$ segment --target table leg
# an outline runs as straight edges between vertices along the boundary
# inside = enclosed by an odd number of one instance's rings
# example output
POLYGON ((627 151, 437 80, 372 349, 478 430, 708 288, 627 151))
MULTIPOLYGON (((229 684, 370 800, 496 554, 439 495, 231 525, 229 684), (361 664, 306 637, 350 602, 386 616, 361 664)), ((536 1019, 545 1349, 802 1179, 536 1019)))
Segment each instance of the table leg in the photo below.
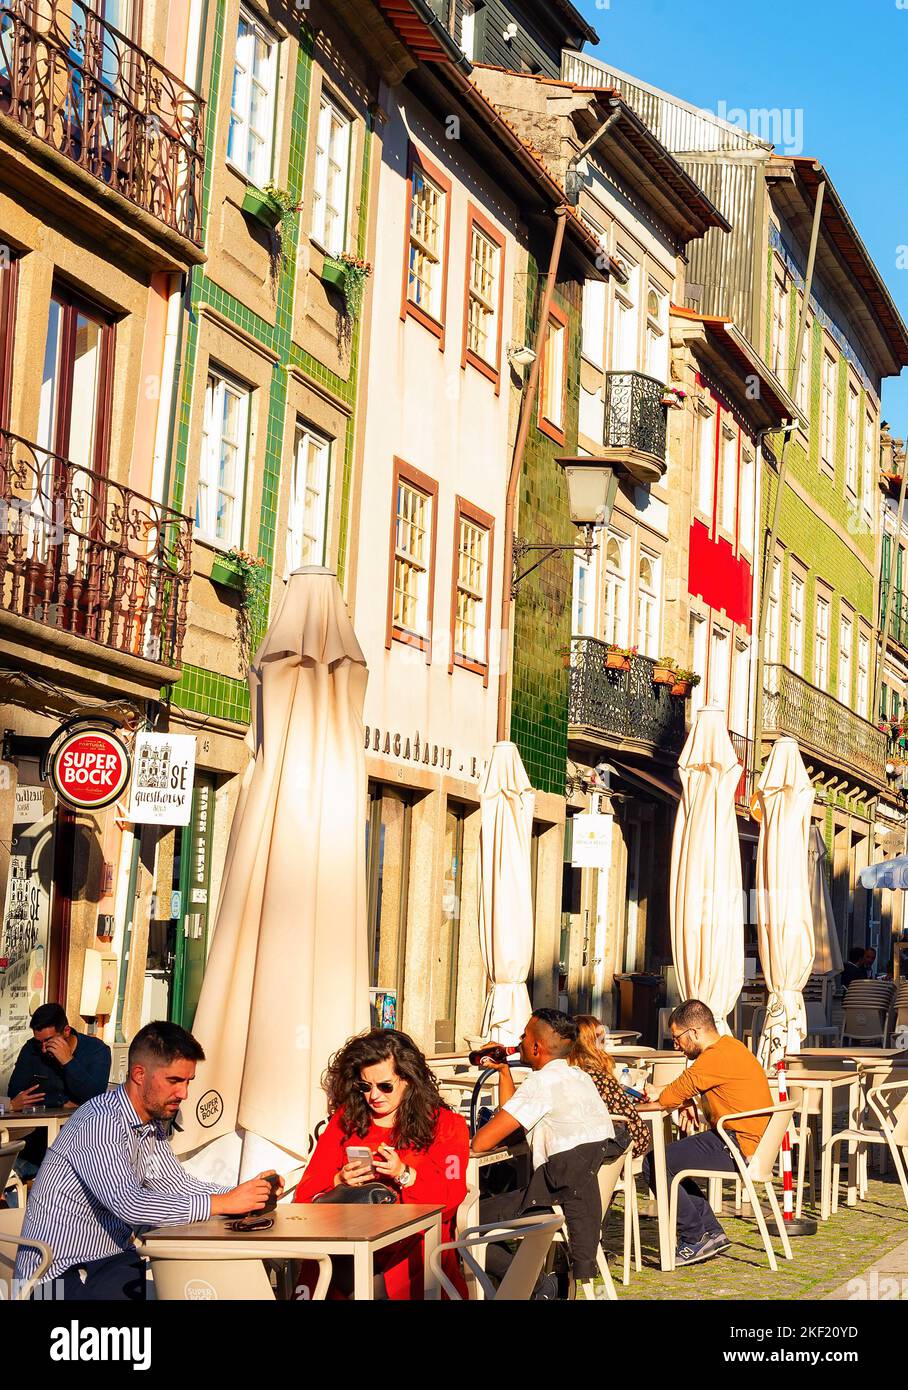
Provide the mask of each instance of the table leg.
MULTIPOLYGON (((847 1206, 855 1206, 858 1200, 857 1191, 857 1159, 858 1149, 856 1144, 849 1142, 848 1147, 848 1175, 847 1206)), ((859 1128, 860 1112, 860 1083, 858 1079, 849 1086, 849 1128, 855 1129, 859 1128)))
POLYGON ((832 1133, 832 1111, 833 1107, 832 1092, 829 1087, 821 1087, 820 1091, 821 1099, 821 1136, 821 1220, 826 1221, 830 1215, 831 1193, 832 1181, 834 1180, 828 1141, 832 1133))
POLYGON ((653 1162, 656 1186, 657 1217, 660 1255, 660 1268, 664 1271, 670 1270, 672 1264, 671 1233, 669 1227, 669 1199, 666 1162, 665 1127, 667 1117, 659 1116, 653 1126, 653 1162))
POLYGON ((441 1219, 439 1215, 426 1230, 424 1234, 424 1298, 428 1301, 438 1301, 441 1296, 441 1287, 438 1279, 430 1267, 430 1257, 437 1249, 441 1242, 441 1219))
POLYGON ((373 1254, 371 1246, 368 1242, 357 1242, 354 1246, 354 1301, 374 1301, 374 1287, 373 1254))

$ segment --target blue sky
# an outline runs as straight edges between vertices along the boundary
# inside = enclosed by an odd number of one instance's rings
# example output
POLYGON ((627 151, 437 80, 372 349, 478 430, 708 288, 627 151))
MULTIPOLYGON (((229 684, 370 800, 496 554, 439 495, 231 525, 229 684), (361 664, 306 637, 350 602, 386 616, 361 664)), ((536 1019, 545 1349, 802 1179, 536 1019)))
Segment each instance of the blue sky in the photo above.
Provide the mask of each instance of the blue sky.
MULTIPOLYGON (((743 4, 728 0, 594 0, 574 0, 600 34, 599 46, 587 46, 587 53, 694 103, 717 111, 724 100, 727 109, 776 108, 789 112, 789 131, 794 134, 802 121, 803 154, 816 156, 825 165, 904 317, 908 322, 908 250, 903 253, 906 269, 896 268, 900 247, 908 247, 908 120, 905 96, 908 66, 908 0, 866 0, 789 0, 784 4, 743 4)), ((883 413, 898 437, 908 433, 908 371, 883 386, 883 413)))

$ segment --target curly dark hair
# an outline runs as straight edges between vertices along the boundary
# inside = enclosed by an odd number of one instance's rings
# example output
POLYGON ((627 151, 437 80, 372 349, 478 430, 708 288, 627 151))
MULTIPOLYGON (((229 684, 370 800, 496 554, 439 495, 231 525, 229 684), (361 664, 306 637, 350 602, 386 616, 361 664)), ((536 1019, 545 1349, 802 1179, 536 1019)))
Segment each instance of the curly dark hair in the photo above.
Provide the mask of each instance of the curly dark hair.
POLYGON ((408 1083, 396 1120, 393 1138, 397 1146, 419 1151, 429 1149, 435 1138, 439 1112, 449 1108, 441 1097, 437 1079, 428 1066, 425 1056, 406 1033, 390 1029, 374 1029, 350 1039, 331 1059, 322 1083, 327 1095, 329 1114, 342 1111, 342 1126, 345 1137, 365 1137, 373 1121, 370 1110, 355 1083, 361 1080, 362 1069, 392 1059, 397 1074, 408 1083))

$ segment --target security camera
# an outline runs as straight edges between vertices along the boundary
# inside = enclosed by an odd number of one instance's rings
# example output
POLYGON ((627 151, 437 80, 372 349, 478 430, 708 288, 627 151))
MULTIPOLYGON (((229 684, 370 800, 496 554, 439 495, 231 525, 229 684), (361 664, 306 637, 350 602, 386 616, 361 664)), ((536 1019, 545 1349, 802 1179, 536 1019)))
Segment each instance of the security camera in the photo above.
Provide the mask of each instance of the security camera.
POLYGON ((508 359, 510 363, 516 367, 525 368, 531 366, 536 358, 536 353, 532 346, 515 344, 508 349, 508 359))
POLYGON ((506 42, 510 42, 518 36, 518 25, 515 23, 510 23, 504 30, 502 36, 506 42))
POLYGON ((607 791, 611 790, 612 768, 607 762, 600 762, 594 769, 593 774, 594 780, 594 784, 597 790, 607 791))

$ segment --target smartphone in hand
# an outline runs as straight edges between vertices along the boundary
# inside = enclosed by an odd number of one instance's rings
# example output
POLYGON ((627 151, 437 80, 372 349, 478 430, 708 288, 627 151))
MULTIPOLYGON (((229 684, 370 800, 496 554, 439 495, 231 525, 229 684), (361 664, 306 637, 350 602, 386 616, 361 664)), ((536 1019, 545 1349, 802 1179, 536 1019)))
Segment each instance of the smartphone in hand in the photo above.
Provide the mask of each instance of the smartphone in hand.
POLYGON ((348 1146, 345 1151, 348 1164, 358 1163, 368 1165, 374 1177, 374 1154, 367 1146, 348 1146))

